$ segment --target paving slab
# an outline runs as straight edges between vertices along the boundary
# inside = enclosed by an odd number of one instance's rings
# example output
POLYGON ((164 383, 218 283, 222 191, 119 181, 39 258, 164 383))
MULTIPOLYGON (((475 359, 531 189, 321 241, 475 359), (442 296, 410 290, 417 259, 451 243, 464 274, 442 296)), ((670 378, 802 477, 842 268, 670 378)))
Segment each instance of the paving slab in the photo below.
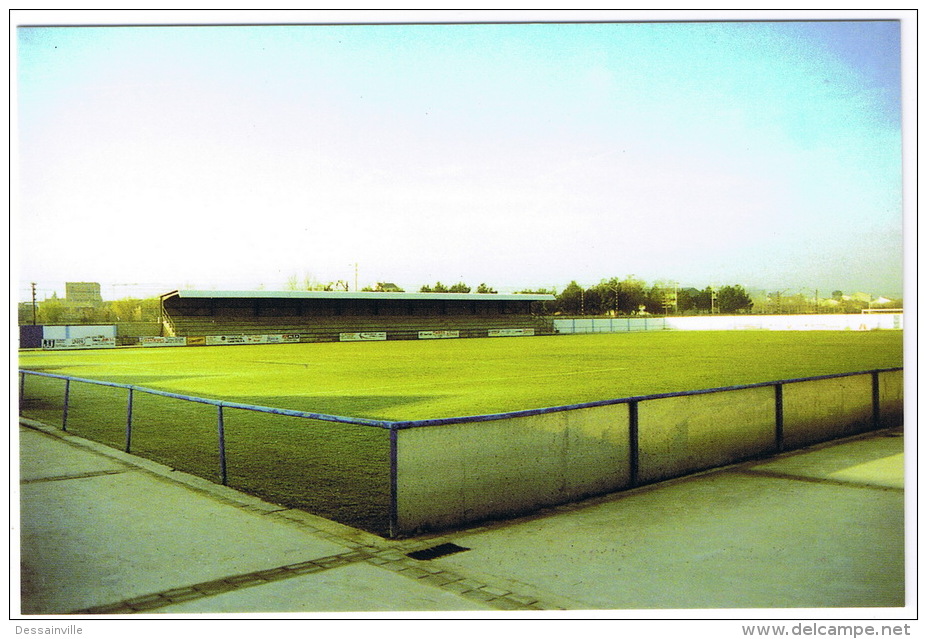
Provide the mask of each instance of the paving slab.
POLYGON ((814 479, 899 489, 904 488, 904 438, 893 432, 885 436, 846 441, 839 444, 817 448, 812 452, 799 452, 781 456, 766 462, 750 465, 753 470, 814 479))
MULTIPOLYGON (((200 494, 176 484, 137 470, 113 474, 42 482, 33 480, 21 486, 21 557, 23 568, 22 599, 24 613, 65 613, 208 580, 345 552, 344 546, 200 494)), ((65 443, 61 450, 69 455, 75 454, 65 443)))
POLYGON ((732 473, 706 475, 651 490, 631 492, 624 497, 562 514, 453 537, 454 542, 472 549, 441 561, 450 569, 472 574, 492 566, 492 575, 535 584, 569 598, 577 609, 681 609, 904 606, 904 561, 903 494, 896 491, 869 490, 732 473))
POLYGON ((168 614, 231 613, 322 612, 437 611, 494 610, 493 606, 474 602, 458 596, 453 592, 434 587, 431 583, 361 562, 305 576, 267 584, 255 589, 242 589, 160 608, 158 612, 168 614))
POLYGON ((535 515, 412 539, 388 540, 299 511, 290 510, 34 423, 20 430, 21 566, 23 615, 76 614, 344 613, 361 612, 596 610, 842 608, 898 609, 905 605, 903 443, 900 432, 872 434, 550 509, 535 515), (412 559, 410 552, 452 542, 466 550, 428 560, 412 559))
POLYGON ((21 442, 20 451, 20 482, 27 482, 38 479, 63 478, 93 473, 119 472, 127 470, 127 466, 114 459, 99 455, 89 455, 85 448, 63 445, 60 439, 49 437, 41 432, 21 428, 19 434, 21 442))

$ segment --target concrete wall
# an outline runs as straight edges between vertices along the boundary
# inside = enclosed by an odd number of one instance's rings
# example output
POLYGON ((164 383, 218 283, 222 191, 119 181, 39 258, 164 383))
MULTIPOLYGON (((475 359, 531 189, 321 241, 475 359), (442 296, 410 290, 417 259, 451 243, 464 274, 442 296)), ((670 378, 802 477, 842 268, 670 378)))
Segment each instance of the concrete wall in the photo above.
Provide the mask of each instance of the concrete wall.
POLYGON ((529 513, 540 508, 670 478, 883 427, 900 426, 903 414, 903 370, 776 383, 692 394, 635 398, 608 405, 570 407, 537 414, 510 416, 483 422, 466 419, 457 423, 408 425, 396 432, 396 532, 403 534, 458 526, 483 520, 529 513), (878 422, 875 418, 874 398, 878 399, 878 422))
POLYGON ((630 439, 628 429, 628 405, 615 405, 546 413, 535 416, 404 429, 397 432, 397 521, 402 532, 449 527, 465 522, 513 515, 627 487, 630 481, 630 439))
POLYGON ((808 315, 750 315, 671 317, 666 318, 667 329, 684 330, 852 330, 903 329, 903 314, 810 314, 808 315))
POLYGON ((632 332, 662 330, 850 330, 903 329, 903 314, 893 314, 836 314, 764 316, 759 315, 656 317, 553 319, 555 331, 562 334, 614 332, 632 332))
POLYGON ((879 373, 879 422, 886 427, 898 426, 903 424, 904 410, 904 370, 899 370, 879 373))
POLYGON ((159 336, 161 332, 161 324, 158 322, 119 322, 117 325, 117 332, 116 336, 119 338, 133 338, 159 336))
POLYGON ((783 441, 786 449, 793 449, 865 431, 872 426, 873 416, 872 375, 865 374, 854 376, 783 384, 783 441))
POLYGON ((653 482, 776 452, 776 421, 775 388, 770 386, 705 394, 680 396, 641 401, 638 408, 639 466, 639 483, 653 482))
POLYGON ((116 325, 75 325, 49 326, 47 325, 43 327, 43 339, 69 339, 100 336, 112 338, 116 337, 116 325))

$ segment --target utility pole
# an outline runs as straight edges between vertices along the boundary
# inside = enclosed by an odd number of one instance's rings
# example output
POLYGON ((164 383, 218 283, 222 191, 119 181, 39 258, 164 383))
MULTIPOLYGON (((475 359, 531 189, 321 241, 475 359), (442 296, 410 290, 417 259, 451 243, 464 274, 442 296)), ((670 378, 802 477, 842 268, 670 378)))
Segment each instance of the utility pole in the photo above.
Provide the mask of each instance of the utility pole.
POLYGON ((355 270, 355 292, 359 291, 358 286, 358 275, 359 265, 356 261, 354 264, 355 270))
POLYGON ((36 283, 32 281, 31 286, 32 303, 33 321, 33 325, 37 325, 37 315, 36 292, 36 283))

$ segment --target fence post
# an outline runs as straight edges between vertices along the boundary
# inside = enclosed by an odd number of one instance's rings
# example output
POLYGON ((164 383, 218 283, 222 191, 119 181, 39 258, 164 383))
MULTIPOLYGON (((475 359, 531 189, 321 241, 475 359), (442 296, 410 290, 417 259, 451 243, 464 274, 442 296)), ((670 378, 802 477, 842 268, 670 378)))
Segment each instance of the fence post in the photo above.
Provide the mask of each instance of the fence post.
POLYGON ((782 452, 784 449, 784 421, 783 398, 783 383, 776 383, 774 387, 775 391, 775 439, 777 452, 782 452))
POLYGON ((390 499, 389 522, 389 534, 390 538, 394 538, 399 535, 398 508, 398 430, 390 426, 389 431, 390 459, 390 499))
POLYGON ((221 483, 223 485, 227 485, 227 470, 226 459, 225 440, 224 423, 223 406, 218 404, 218 420, 217 424, 218 432, 218 440, 221 483))
POLYGON ((881 421, 880 414, 880 396, 879 375, 878 371, 872 371, 872 424, 873 430, 879 429, 881 421))
POLYGON ((131 439, 132 429, 133 407, 133 387, 128 387, 127 415, 125 437, 125 452, 127 453, 131 452, 131 439))
POLYGON ((639 480, 639 440, 638 417, 638 401, 632 401, 628 403, 629 413, 629 487, 637 487, 639 480))
POLYGON ((64 398, 63 403, 62 430, 66 432, 67 430, 67 426, 69 403, 70 379, 66 379, 65 382, 64 398))
POLYGON ((25 372, 20 372, 19 395, 19 414, 22 415, 24 400, 25 372))

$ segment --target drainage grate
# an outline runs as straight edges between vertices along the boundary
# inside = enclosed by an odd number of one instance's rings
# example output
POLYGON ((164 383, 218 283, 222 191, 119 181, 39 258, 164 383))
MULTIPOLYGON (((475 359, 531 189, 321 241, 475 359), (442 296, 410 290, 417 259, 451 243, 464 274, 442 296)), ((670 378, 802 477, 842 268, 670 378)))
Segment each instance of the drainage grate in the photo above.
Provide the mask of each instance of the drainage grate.
POLYGON ((408 553, 408 557, 419 560, 429 560, 468 550, 470 549, 451 543, 444 543, 439 545, 421 550, 408 553))

